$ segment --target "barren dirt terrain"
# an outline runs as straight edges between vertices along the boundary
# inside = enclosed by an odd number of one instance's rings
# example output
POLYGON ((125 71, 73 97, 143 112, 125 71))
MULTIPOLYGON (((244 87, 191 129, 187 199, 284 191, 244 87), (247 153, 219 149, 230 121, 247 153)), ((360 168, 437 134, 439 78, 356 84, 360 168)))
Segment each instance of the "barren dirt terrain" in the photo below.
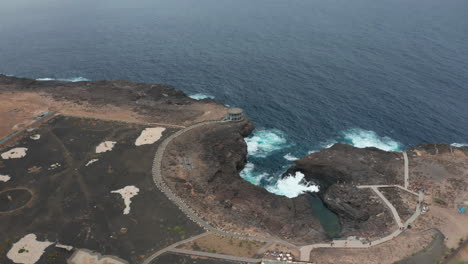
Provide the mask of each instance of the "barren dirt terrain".
MULTIPOLYGON (((0 237, 10 245, 1 246, 0 263, 12 263, 5 256, 12 245, 26 235, 32 233, 37 235, 39 241, 50 241, 77 248, 89 249, 104 255, 113 255, 133 263, 139 262, 146 256, 154 251, 201 232, 201 228, 186 217, 154 185, 151 175, 152 159, 159 142, 139 146, 135 145, 136 140, 146 127, 124 123, 58 116, 41 125, 38 129, 27 133, 13 145, 7 145, 0 148, 0 153, 19 145, 28 149, 24 158, 1 160, 0 173, 12 177, 9 181, 0 183, 0 237), (128 206, 124 202, 123 196, 112 192, 133 185, 139 192, 132 197, 128 206), (117 142, 113 148, 102 153, 96 153, 96 146, 108 139, 117 142), (29 137, 36 134, 42 136, 37 141, 29 137), (129 213, 124 213, 127 206, 129 213)), ((63 263, 71 255, 71 251, 53 246, 47 248, 40 263, 63 263)), ((165 128, 162 140, 175 131, 175 128, 165 128)))

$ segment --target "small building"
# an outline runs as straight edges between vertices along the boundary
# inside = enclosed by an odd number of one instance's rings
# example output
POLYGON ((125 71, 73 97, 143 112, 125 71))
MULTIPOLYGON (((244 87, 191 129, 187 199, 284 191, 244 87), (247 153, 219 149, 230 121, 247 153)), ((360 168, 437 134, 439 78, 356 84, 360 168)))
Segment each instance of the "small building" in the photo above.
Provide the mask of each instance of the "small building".
POLYGON ((240 108, 229 108, 227 114, 227 120, 235 121, 239 121, 243 119, 244 115, 243 114, 243 110, 240 108))

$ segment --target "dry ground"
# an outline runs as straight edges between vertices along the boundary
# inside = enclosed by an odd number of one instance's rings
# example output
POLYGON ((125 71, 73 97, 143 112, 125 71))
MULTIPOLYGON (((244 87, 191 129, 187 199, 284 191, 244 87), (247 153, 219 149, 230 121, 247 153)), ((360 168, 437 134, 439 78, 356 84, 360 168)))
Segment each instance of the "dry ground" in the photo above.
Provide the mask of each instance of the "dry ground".
POLYGON ((468 245, 466 242, 463 247, 454 255, 447 260, 444 264, 467 264, 468 262, 468 245))
POLYGON ((3 138, 16 131, 30 124, 34 119, 34 117, 42 113, 52 111, 59 111, 64 114, 110 119, 122 121, 137 122, 143 122, 144 118, 131 110, 120 107, 119 108, 109 105, 99 106, 89 105, 85 103, 77 103, 69 101, 58 101, 43 93, 31 92, 0 92, 0 120, 3 120, 0 124, 0 138, 3 138))
POLYGON ((415 228, 422 230, 429 228, 437 228, 445 235, 446 239, 446 244, 448 248, 457 248, 459 245, 460 238, 468 238, 468 215, 458 213, 455 208, 443 208, 435 205, 431 205, 429 211, 421 216, 416 222, 415 228))
POLYGON ((254 257, 262 246, 266 243, 261 242, 248 240, 244 240, 233 238, 222 237, 217 235, 212 234, 212 235, 205 236, 198 239, 189 243, 180 246, 180 248, 186 249, 206 252, 217 253, 229 255, 247 257, 254 257))
POLYGON ((421 232, 413 231, 408 231, 386 243, 367 249, 334 249, 322 248, 311 251, 311 259, 314 263, 327 264, 332 264, 336 263, 345 264, 373 264, 377 263, 382 264, 392 264, 425 248, 432 240, 434 235, 434 231, 425 231, 421 232))

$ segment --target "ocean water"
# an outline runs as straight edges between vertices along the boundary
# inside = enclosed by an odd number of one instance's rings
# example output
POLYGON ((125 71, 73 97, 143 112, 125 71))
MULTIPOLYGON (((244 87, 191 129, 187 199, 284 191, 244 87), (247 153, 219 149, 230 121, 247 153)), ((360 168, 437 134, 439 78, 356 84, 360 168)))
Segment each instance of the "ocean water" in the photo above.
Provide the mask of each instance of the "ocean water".
POLYGON ((91 1, 53 0, 19 0, 3 2, 0 11, 0 73, 33 78, 49 78, 73 81, 87 80, 118 79, 169 84, 184 91, 194 99, 215 98, 228 105, 242 107, 257 126, 257 131, 247 140, 249 149, 249 164, 240 176, 277 194, 292 196, 320 187, 300 180, 300 175, 292 175, 290 180, 280 180, 279 176, 298 158, 340 142, 360 147, 373 146, 386 150, 402 150, 417 143, 436 142, 452 143, 456 146, 468 143, 468 0, 353 0, 146 0, 136 1, 114 0, 91 1))

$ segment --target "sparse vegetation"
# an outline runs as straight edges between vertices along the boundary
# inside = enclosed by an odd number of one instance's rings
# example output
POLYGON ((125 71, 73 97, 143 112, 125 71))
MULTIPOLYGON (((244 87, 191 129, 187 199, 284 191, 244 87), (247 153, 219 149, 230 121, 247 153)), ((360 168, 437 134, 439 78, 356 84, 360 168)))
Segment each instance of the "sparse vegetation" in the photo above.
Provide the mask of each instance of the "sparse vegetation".
POLYGON ((201 250, 201 248, 195 241, 192 245, 192 250, 199 251, 201 250))
POLYGON ((6 247, 11 247, 12 245, 12 244, 11 240, 7 240, 9 239, 5 240, 5 243, 6 247))
POLYGON ((59 253, 57 252, 53 252, 49 254, 48 257, 50 260, 55 260, 59 255, 59 253))
POLYGON ((254 257, 263 244, 262 242, 238 239, 239 238, 225 237, 212 234, 197 239, 197 240, 180 246, 177 248, 182 248, 205 252, 215 253, 238 256, 247 257, 254 257))
POLYGON ((448 204, 443 200, 440 198, 436 197, 432 197, 433 202, 437 203, 436 204, 444 206, 448 204))
POLYGON ((177 232, 180 236, 184 236, 185 235, 185 231, 179 226, 174 226, 176 227, 169 227, 168 230, 171 231, 177 232))

